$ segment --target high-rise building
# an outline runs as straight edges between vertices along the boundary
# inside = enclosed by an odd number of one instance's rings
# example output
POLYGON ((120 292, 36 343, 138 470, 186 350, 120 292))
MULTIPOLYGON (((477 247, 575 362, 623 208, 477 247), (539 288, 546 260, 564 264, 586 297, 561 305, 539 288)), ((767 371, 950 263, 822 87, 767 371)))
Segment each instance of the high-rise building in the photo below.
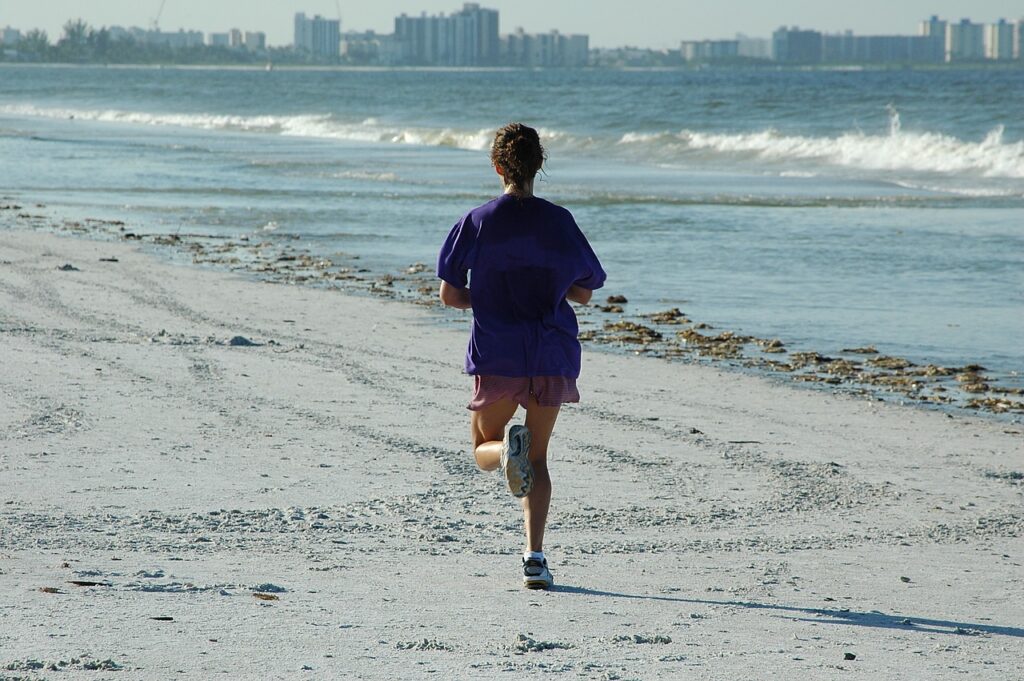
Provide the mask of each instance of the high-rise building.
POLYGON ((1 43, 7 46, 12 46, 20 42, 21 36, 20 30, 8 26, 0 30, 0 43, 1 43))
POLYGON ((1020 18, 1014 25, 1013 50, 1013 57, 1017 60, 1024 60, 1024 18, 1020 18))
POLYGON ((858 36, 848 31, 842 34, 824 36, 822 62, 835 64, 852 63, 940 63, 944 60, 943 43, 927 35, 913 36, 904 35, 884 36, 858 36))
POLYGON ((982 60, 985 56, 984 28, 982 24, 972 22, 966 18, 957 23, 949 23, 946 28, 945 47, 945 62, 982 60))
POLYGON ((688 62, 707 62, 734 59, 739 57, 740 40, 702 40, 700 41, 682 41, 680 49, 681 57, 688 62))
POLYGON ((562 50, 562 66, 569 68, 580 68, 588 65, 590 53, 589 46, 589 36, 585 34, 571 34, 567 36, 562 36, 563 43, 562 50))
POLYGON ((229 30, 229 47, 235 49, 241 49, 244 45, 242 32, 238 29, 234 28, 229 30))
POLYGON ((244 44, 246 48, 251 51, 264 51, 266 48, 266 34, 261 31, 246 31, 244 35, 244 44))
POLYGON ((938 15, 932 15, 928 20, 921 23, 920 28, 919 35, 927 37, 936 37, 945 40, 947 21, 939 19, 938 15))
POLYGON ((230 33, 209 33, 207 44, 212 47, 220 47, 227 48, 230 44, 230 33))
POLYGON ((945 46, 947 26, 948 22, 939 18, 937 15, 932 15, 928 20, 921 23, 920 28, 919 35, 926 39, 921 44, 921 49, 925 50, 929 56, 935 55, 934 61, 931 57, 925 61, 930 61, 941 62, 945 60, 945 46))
POLYGON ((514 33, 502 37, 500 60, 502 64, 512 66, 548 68, 578 68, 586 66, 589 62, 589 36, 581 34, 564 35, 556 30, 540 34, 527 34, 520 26, 514 33))
POLYGON ((338 59, 340 55, 340 20, 326 19, 318 15, 308 19, 304 13, 297 13, 294 18, 294 47, 296 51, 300 51, 321 59, 334 60, 338 59))
POLYGON ((498 64, 500 47, 499 32, 499 14, 497 10, 482 8, 476 3, 466 3, 461 10, 448 16, 441 15, 412 17, 403 14, 395 19, 395 41, 401 45, 406 63, 425 65, 461 66, 489 66, 498 64))
POLYGON ((1008 22, 1004 19, 1000 19, 997 23, 985 25, 984 47, 986 59, 995 60, 1010 60, 1014 58, 1014 39, 1015 25, 1008 22))
POLYGON ((415 65, 430 65, 440 63, 440 51, 438 47, 438 30, 439 24, 446 23, 443 15, 436 17, 428 17, 425 13, 419 17, 410 17, 404 13, 395 18, 394 31, 395 40, 400 46, 402 62, 415 65))
POLYGON ((771 59, 771 40, 764 38, 749 37, 743 34, 737 34, 736 38, 738 43, 738 56, 753 59, 771 59))
POLYGON ((174 49, 181 49, 202 46, 204 42, 202 31, 187 31, 180 29, 175 32, 166 32, 158 30, 149 30, 136 27, 125 28, 118 26, 112 26, 108 29, 112 40, 133 40, 137 43, 141 44, 165 46, 174 49))
POLYGON ((797 27, 788 28, 780 27, 772 35, 773 56, 774 60, 784 63, 807 64, 815 64, 822 62, 823 52, 823 37, 821 33, 813 30, 802 30, 797 27))

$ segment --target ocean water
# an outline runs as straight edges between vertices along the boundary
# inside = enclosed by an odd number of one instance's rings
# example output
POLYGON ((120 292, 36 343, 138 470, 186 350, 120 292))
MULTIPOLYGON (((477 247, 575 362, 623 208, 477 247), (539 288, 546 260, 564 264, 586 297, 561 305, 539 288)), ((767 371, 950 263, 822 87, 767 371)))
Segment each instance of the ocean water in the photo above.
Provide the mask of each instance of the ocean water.
POLYGON ((917 362, 953 365, 976 362, 1011 380, 1024 367, 1024 70, 838 71, 705 70, 701 71, 304 70, 0 67, 0 192, 74 215, 128 219, 136 232, 175 232, 285 239, 298 235, 315 252, 355 254, 374 271, 393 272, 416 262, 432 263, 441 240, 458 216, 501 190, 486 154, 494 128, 512 119, 539 127, 550 155, 536 192, 571 209, 609 271, 608 292, 626 295, 634 312, 679 307, 696 320, 826 353, 866 343, 917 362))

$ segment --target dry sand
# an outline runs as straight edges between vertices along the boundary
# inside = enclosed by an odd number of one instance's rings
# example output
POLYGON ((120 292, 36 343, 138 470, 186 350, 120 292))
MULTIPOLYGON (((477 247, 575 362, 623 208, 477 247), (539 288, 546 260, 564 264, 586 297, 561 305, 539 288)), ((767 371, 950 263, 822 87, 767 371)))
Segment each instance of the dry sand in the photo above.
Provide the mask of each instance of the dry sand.
POLYGON ((559 586, 549 593, 523 591, 520 584, 521 515, 495 476, 476 471, 468 450, 468 379, 460 373, 468 316, 453 325, 416 306, 277 284, 163 262, 128 245, 4 230, 0 248, 0 678, 170 679, 175 678, 519 678, 507 673, 605 679, 1024 679, 1024 440, 1021 426, 907 408, 791 387, 706 367, 586 352, 581 404, 564 410, 551 448, 555 496, 546 548, 559 586), (259 345, 230 345, 236 335, 259 345))

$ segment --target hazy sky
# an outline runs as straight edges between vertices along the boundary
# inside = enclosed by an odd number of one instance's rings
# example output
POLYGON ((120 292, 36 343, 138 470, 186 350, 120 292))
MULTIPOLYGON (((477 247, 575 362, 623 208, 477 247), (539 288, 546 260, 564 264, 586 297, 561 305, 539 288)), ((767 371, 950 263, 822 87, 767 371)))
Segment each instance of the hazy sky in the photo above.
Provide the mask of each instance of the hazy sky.
MULTIPOLYGON (((1024 3, 1019 0, 864 0, 837 2, 833 0, 717 0, 710 2, 671 0, 486 0, 479 4, 500 10, 502 34, 522 25, 528 32, 541 32, 556 28, 563 32, 589 33, 593 47, 632 45, 674 49, 682 39, 729 38, 737 32, 766 37, 782 23, 834 32, 849 29, 862 34, 916 34, 918 22, 934 13, 952 21, 965 17, 985 23, 1003 17, 1014 20, 1024 14, 1024 3)), ((371 29, 391 33, 394 16, 403 12, 411 14, 449 12, 462 6, 457 0, 180 0, 167 0, 159 24, 164 31, 186 28, 210 32, 233 28, 265 31, 272 45, 292 43, 292 16, 298 11, 335 18, 341 13, 343 31, 371 29)), ((93 25, 135 25, 149 27, 158 11, 160 0, 0 0, 0 27, 7 25, 22 29, 44 28, 55 40, 66 18, 80 17, 93 25)))

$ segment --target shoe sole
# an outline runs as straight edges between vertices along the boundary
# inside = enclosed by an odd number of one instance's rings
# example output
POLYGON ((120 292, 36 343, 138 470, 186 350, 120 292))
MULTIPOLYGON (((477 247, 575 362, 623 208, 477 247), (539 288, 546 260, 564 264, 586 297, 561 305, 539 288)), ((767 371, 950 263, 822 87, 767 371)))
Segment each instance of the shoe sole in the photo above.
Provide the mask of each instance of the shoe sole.
POLYGON ((544 580, 532 580, 530 581, 524 581, 525 588, 532 590, 549 590, 553 586, 553 582, 549 582, 544 580))
POLYGON ((520 498, 527 496, 533 488, 533 474, 532 467, 528 459, 530 440, 530 432, 523 426, 512 426, 509 430, 506 441, 506 448, 503 456, 504 464, 504 470, 509 489, 513 496, 520 498))

